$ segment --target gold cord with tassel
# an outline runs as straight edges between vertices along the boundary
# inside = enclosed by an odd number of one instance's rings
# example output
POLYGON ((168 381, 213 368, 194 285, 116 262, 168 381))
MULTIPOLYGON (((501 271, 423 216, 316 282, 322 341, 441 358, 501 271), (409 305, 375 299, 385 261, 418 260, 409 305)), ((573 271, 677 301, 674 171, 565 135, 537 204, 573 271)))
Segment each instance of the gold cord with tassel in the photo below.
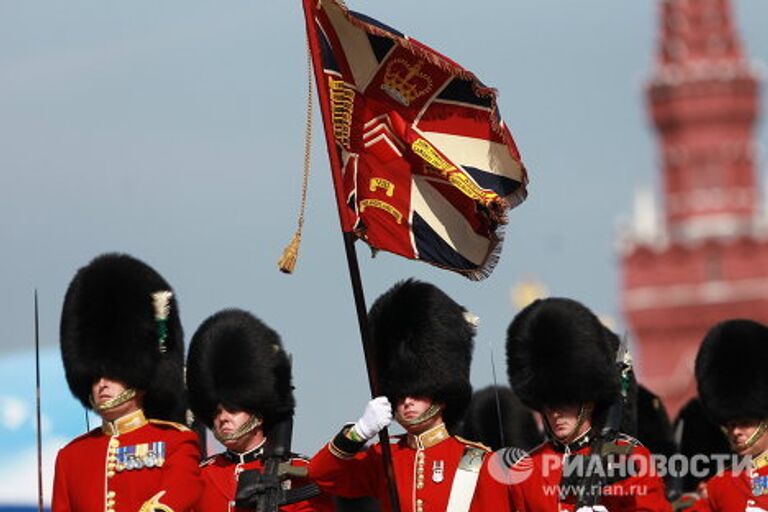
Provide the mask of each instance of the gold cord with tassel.
POLYGON ((295 270, 304 222, 309 173, 310 173, 311 153, 313 105, 312 101, 313 87, 312 64, 309 42, 307 40, 307 76, 308 80, 307 95, 307 111, 305 133, 304 162, 304 174, 303 179, 300 209, 296 232, 288 246, 284 250, 282 256, 278 262, 279 270, 284 273, 290 274, 295 270))

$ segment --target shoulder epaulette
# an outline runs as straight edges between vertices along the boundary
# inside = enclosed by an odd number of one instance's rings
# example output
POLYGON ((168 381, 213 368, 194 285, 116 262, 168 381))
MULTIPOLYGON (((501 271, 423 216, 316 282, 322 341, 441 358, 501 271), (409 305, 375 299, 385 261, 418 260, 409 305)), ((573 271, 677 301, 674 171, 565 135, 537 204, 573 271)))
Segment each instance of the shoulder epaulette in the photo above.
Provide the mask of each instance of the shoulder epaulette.
POLYGON ((182 432, 187 432, 191 430, 189 428, 182 424, 170 421, 154 419, 149 419, 148 421, 153 424, 158 425, 171 427, 182 432))
POLYGON ((483 450, 487 452, 493 451, 489 447, 480 442, 468 440, 459 436, 454 436, 457 440, 463 444, 475 447, 483 450))

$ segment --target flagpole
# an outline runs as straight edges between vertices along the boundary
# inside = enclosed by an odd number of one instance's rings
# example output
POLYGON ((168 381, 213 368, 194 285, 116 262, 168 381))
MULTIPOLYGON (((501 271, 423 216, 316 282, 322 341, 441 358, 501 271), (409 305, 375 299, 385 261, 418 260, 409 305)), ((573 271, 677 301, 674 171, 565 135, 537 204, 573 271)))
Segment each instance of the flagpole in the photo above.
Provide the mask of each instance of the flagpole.
MULTIPOLYGON (((330 112, 328 91, 325 85, 321 56, 312 6, 316 0, 302 0, 307 33, 308 44, 311 55, 319 99, 330 163, 335 195, 346 256, 365 359, 368 378, 372 397, 379 396, 380 392, 378 379, 373 358, 373 349, 368 320, 367 310, 355 247, 355 235, 344 228, 350 224, 349 213, 344 206, 345 202, 339 193, 342 189, 341 164, 338 153, 335 149, 336 143, 332 128, 328 123, 330 112)), ((400 512, 400 507, 392 461, 388 430, 384 428, 379 433, 379 437, 392 512, 400 512)))
POLYGON ((36 433, 37 455, 38 504, 38 508, 39 512, 43 512, 44 508, 43 501, 43 486, 42 463, 42 447, 41 424, 41 394, 40 373, 39 350, 39 326, 38 303, 38 296, 37 289, 34 290, 34 319, 35 351, 36 398, 36 433))
MULTIPOLYGON (((349 232, 343 232, 344 243, 357 314, 360 333, 362 340, 368 378, 372 397, 380 396, 379 382, 375 364, 373 360, 374 352, 371 338, 367 312, 356 252, 354 245, 355 235, 349 232)), ((399 502, 391 455, 390 440, 388 431, 385 427, 379 433, 379 437, 385 472, 386 472, 391 504, 393 512, 400 512, 399 502)))

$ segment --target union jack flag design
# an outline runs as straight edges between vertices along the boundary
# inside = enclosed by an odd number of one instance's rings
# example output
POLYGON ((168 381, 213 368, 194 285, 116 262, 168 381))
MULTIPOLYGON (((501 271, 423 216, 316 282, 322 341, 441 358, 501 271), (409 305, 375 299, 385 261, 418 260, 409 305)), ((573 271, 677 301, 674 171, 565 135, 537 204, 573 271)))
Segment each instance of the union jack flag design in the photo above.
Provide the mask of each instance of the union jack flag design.
POLYGON ((374 247, 461 273, 472 279, 482 279, 491 273, 501 247, 501 227, 507 223, 507 212, 526 198, 527 174, 511 134, 499 116, 495 91, 481 83, 472 73, 436 51, 367 16, 351 11, 337 0, 304 0, 308 31, 315 56, 315 66, 322 66, 322 74, 317 73, 326 129, 331 131, 339 169, 332 165, 344 232, 352 232, 374 247))

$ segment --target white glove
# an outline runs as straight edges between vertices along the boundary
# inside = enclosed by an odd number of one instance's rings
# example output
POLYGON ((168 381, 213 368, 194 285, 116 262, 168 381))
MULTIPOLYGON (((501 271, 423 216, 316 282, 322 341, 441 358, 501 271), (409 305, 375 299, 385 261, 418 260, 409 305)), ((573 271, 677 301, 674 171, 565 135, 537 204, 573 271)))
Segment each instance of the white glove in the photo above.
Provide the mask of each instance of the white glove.
POLYGON ((353 426, 354 431, 357 436, 366 441, 370 440, 381 430, 389 425, 392 420, 392 407, 386 396, 379 396, 369 401, 362 416, 353 426))
POLYGON ((585 506, 580 508, 575 512, 609 512, 605 507, 601 505, 598 505, 594 507, 587 507, 585 506))

